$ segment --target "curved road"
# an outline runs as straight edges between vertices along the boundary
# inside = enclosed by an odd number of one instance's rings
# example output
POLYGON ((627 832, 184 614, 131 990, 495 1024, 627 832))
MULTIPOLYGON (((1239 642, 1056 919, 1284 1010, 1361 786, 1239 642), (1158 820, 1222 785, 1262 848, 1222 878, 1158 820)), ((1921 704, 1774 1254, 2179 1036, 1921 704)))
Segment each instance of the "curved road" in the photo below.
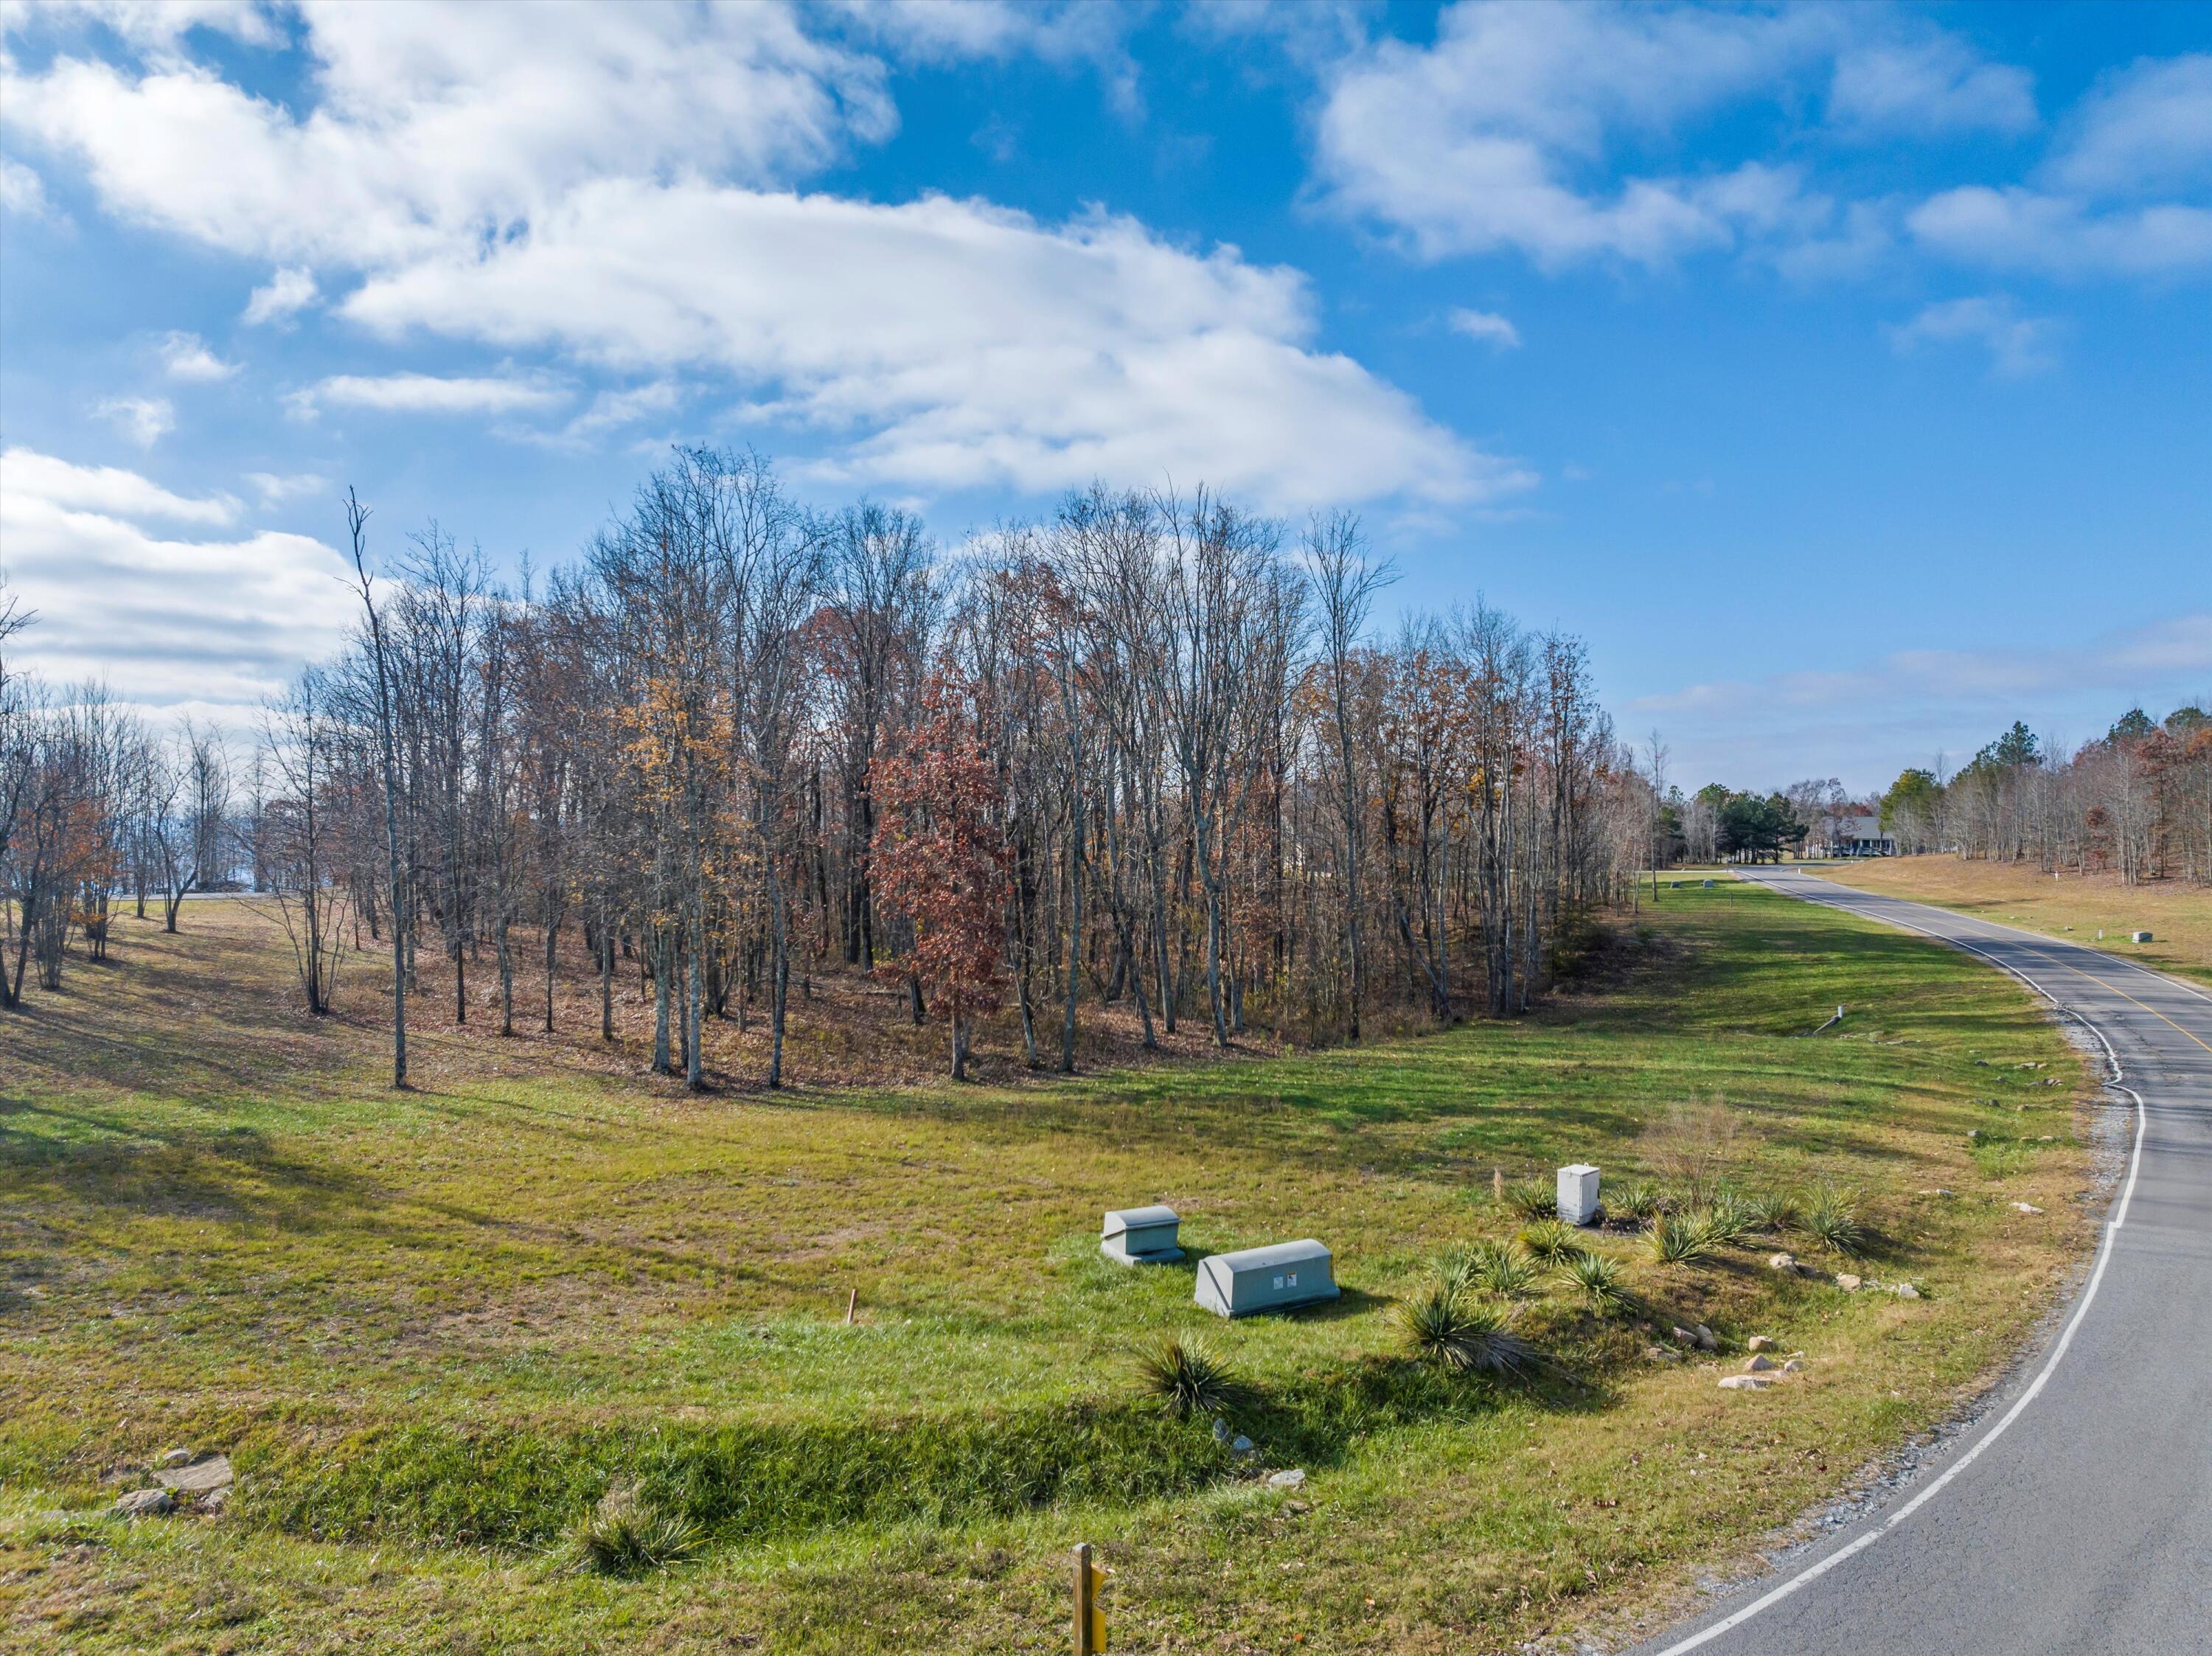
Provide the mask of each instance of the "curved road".
POLYGON ((1638 1656, 1876 1656, 2212 1652, 2212 994, 2100 951, 1782 870, 1754 876, 1773 889, 1940 937, 2016 972, 2100 1034, 2136 1103, 2136 1142, 2087 1281, 2046 1347, 2029 1359, 1978 1424, 1870 1515, 1638 1650, 1638 1656))

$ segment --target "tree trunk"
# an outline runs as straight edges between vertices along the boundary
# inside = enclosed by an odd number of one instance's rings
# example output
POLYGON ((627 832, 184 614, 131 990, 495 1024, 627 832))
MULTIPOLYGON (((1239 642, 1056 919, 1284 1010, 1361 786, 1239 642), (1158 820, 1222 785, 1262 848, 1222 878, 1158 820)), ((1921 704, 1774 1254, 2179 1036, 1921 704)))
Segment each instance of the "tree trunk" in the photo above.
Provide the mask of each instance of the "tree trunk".
POLYGON ((781 1087, 789 974, 787 926, 783 889, 772 858, 769 865, 773 954, 771 966, 771 1054, 768 1085, 773 1089, 781 1087))
POLYGON ((670 1013, 670 980, 672 965, 665 925, 657 925, 652 949, 654 982, 655 1025, 653 1065, 655 1073, 672 1073, 670 1013))

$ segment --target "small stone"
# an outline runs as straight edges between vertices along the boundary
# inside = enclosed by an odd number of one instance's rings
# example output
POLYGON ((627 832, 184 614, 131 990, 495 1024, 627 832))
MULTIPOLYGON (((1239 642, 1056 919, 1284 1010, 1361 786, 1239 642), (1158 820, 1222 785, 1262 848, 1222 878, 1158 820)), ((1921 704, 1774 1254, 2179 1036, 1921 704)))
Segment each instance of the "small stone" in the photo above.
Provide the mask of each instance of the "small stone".
POLYGON ((1769 1269, 1777 1271, 1794 1273, 1798 1268, 1798 1263, 1793 1254, 1785 1252, 1773 1254, 1768 1261, 1769 1269))
POLYGON ((1900 1283, 1893 1288, 1892 1292, 1899 1298, 1908 1300, 1917 1300, 1922 1297, 1917 1289, 1911 1283, 1900 1283))
POLYGON ((1773 1360, 1761 1354, 1750 1356, 1743 1365, 1743 1372, 1749 1374, 1762 1373, 1774 1369, 1777 1366, 1773 1360))
POLYGON ((1233 1453, 1242 1455, 1252 1453, 1255 1446, 1249 1437, 1240 1435, 1234 1438, 1229 1447, 1233 1453))
POLYGON ((1644 1356, 1647 1361, 1671 1363, 1680 1362, 1680 1354, 1666 1347, 1655 1344, 1645 1348, 1644 1356))
POLYGON ((1700 1348, 1707 1351, 1717 1351, 1719 1348, 1719 1341, 1712 1331, 1705 1325, 1700 1323, 1694 1325, 1694 1335, 1700 1348))
POLYGON ((168 1489, 184 1495, 199 1495, 229 1486, 234 1481, 234 1473, 227 1457, 218 1453, 171 1471, 166 1470, 156 1474, 157 1481, 168 1489))
POLYGON ((164 1468, 173 1468, 183 1466, 191 1463, 193 1458, 193 1452, 189 1449, 179 1447, 168 1450, 160 1457, 158 1464, 164 1468))
POLYGON ((2039 1135, 2037 1142, 2044 1143, 2051 1143, 2057 1142, 2054 1135, 2039 1135))
POLYGON ((1306 1480, 1307 1474, 1304 1469, 1292 1468, 1276 1471, 1265 1479, 1267 1486, 1273 1489, 1292 1489, 1301 1488, 1306 1480))
POLYGON ((2024 1201, 2014 1201, 2009 1204, 2015 1211, 2030 1215, 2039 1214, 2045 1211, 2041 1208, 2024 1201))
POLYGON ((1808 1365, 1801 1359, 1793 1358, 1784 1362, 1781 1366, 1781 1372, 1784 1374, 1796 1374, 1803 1372, 1808 1365))
POLYGON ((1774 1383, 1771 1375, 1763 1374, 1740 1374, 1723 1377, 1717 1382, 1718 1389, 1745 1391, 1754 1391, 1765 1389, 1774 1383))
POLYGON ((217 1514, 227 1506, 233 1486, 226 1485, 210 1491, 200 1496, 196 1505, 198 1511, 204 1515, 213 1516, 217 1514))
POLYGON ((1284 1501, 1282 1510, 1287 1513, 1293 1515, 1303 1515, 1312 1511, 1311 1504, 1303 1501, 1291 1500, 1284 1501))
POLYGON ((1863 1278, 1857 1275, 1850 1273, 1838 1273, 1834 1280, 1837 1287, 1847 1292, 1856 1291, 1863 1286, 1863 1278))
POLYGON ((167 1514, 173 1511, 175 1504, 173 1497, 167 1489, 132 1490, 117 1499, 112 1510, 116 1515, 128 1518, 167 1514))
POLYGON ((1966 1136, 1970 1142, 1979 1142, 1984 1136, 1982 1130, 1977 1128, 1970 1130, 1966 1136))
POLYGON ((1747 1348, 1750 1352, 1757 1353, 1775 1349, 1777 1343, 1771 1338, 1762 1335, 1753 1335, 1747 1341, 1747 1348))

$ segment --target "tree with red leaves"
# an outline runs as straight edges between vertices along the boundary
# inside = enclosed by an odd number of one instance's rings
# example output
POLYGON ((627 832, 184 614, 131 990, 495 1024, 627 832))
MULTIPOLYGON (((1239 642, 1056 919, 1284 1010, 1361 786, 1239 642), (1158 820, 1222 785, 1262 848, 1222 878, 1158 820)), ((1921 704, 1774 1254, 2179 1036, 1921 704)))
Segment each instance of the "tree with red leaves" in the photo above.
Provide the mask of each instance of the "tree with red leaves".
POLYGON ((954 1080, 965 1080, 974 1015, 997 1008, 1002 985, 1008 855, 1000 823, 1002 801, 974 713, 970 685, 948 668, 939 667, 924 682, 915 722, 901 749, 877 759, 870 788, 881 810, 874 835, 873 870, 882 899, 912 919, 915 938, 912 957, 880 968, 887 975, 918 978, 932 1012, 950 1018, 954 1080))

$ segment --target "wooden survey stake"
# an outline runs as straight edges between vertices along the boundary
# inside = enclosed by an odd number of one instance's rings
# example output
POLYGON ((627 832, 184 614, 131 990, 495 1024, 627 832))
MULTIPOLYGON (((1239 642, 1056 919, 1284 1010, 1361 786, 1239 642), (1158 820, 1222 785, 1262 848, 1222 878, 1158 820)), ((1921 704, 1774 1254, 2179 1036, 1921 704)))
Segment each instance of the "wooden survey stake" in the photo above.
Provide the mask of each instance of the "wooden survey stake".
POLYGON ((1074 1548, 1074 1588, 1073 1642, 1074 1656, 1103 1656, 1109 1647, 1105 1614, 1097 1597, 1105 1586, 1106 1570, 1094 1562, 1091 1544, 1083 1543, 1074 1548))

